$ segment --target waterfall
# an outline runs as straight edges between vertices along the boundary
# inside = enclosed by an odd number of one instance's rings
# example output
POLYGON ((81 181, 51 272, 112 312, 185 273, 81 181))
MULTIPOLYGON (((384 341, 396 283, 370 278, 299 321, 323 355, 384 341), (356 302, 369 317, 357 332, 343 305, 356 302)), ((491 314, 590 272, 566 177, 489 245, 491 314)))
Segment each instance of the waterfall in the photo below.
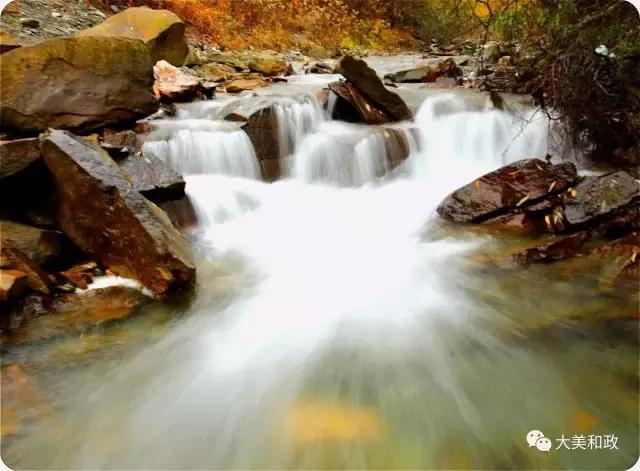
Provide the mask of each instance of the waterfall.
POLYGON ((249 137, 234 123, 222 121, 212 121, 201 119, 185 119, 179 120, 154 121, 153 125, 156 129, 151 133, 148 140, 144 145, 144 151, 153 153, 179 173, 185 175, 208 174, 219 174, 257 179, 260 175, 257 160, 249 137))
POLYGON ((291 155, 295 151, 297 146, 305 136, 315 131, 321 123, 326 120, 326 115, 313 96, 306 95, 299 101, 289 101, 285 103, 277 103, 273 105, 275 109, 278 125, 278 136, 281 158, 285 158, 291 155))

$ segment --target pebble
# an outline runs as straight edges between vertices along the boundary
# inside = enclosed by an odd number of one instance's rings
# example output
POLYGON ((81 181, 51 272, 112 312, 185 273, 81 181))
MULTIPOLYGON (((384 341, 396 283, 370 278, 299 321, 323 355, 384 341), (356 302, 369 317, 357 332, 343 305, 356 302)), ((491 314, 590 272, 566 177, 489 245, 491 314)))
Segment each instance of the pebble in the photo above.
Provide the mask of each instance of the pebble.
POLYGON ((38 20, 34 18, 20 18, 20 22, 23 27, 34 28, 39 28, 40 24, 39 20, 38 20))

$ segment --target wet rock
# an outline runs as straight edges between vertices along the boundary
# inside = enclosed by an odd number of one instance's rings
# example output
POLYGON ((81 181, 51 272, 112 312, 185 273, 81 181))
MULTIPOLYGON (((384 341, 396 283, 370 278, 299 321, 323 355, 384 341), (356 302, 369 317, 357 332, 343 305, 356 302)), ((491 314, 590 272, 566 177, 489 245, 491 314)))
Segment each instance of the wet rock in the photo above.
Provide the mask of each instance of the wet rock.
MULTIPOLYGON (((404 130, 389 128, 382 131, 384 138, 385 152, 387 156, 389 169, 393 169, 409 157, 411 150, 410 138, 404 130)), ((409 131, 410 134, 413 131, 409 131)))
POLYGON ((587 177, 575 186, 575 193, 564 204, 564 217, 567 224, 571 226, 578 226, 590 223, 597 219, 605 217, 640 198, 640 183, 626 172, 621 171, 597 177, 587 177))
POLYGON ((268 98, 259 98, 257 97, 245 102, 239 102, 234 103, 223 111, 222 114, 226 120, 243 123, 242 128, 249 137, 259 160, 271 159, 279 159, 281 154, 279 138, 279 126, 276 114, 273 105, 273 101, 268 98))
POLYGON ((4 31, 0 31, 0 55, 11 50, 21 47, 21 45, 16 38, 9 33, 4 31))
POLYGON ((81 289, 87 289, 89 284, 93 281, 94 275, 98 265, 94 262, 85 262, 87 263, 77 264, 59 274, 74 285, 81 289))
POLYGON ((3 126, 25 130, 42 130, 52 127, 70 129, 88 129, 124 121, 132 121, 146 116, 158 110, 158 103, 152 92, 153 74, 152 62, 144 45, 138 41, 124 38, 82 37, 67 37, 49 40, 33 46, 22 47, 3 54, 0 72, 2 84, 0 108, 3 126))
POLYGON ((513 258, 516 263, 523 264, 528 264, 538 262, 550 262, 565 259, 575 255, 580 252, 585 242, 589 239, 590 234, 585 231, 565 236, 554 236, 553 240, 524 250, 514 255, 513 258))
POLYGON ((544 225, 534 218, 528 213, 521 213, 507 214, 488 219, 482 223, 490 232, 507 233, 523 236, 536 234, 542 232, 544 229, 544 225))
POLYGON ((313 62, 306 67, 305 68, 305 73, 310 74, 332 74, 335 67, 328 63, 319 61, 317 62, 313 62))
POLYGON ((114 286, 108 288, 94 289, 80 293, 74 293, 55 296, 51 299, 35 296, 28 297, 15 309, 14 318, 14 325, 8 337, 9 342, 18 344, 47 339, 73 332, 82 331, 105 322, 123 318, 134 314, 140 307, 149 302, 149 298, 136 290, 121 286, 114 286))
POLYGON ((182 198, 159 203, 160 208, 167 214, 173 224, 178 228, 184 231, 197 227, 198 221, 197 215, 189 197, 185 194, 182 198))
POLYGON ((157 294, 163 294, 170 288, 188 285, 194 280, 195 269, 190 247, 184 237, 171 223, 165 213, 138 193, 117 164, 101 149, 67 132, 54 130, 42 135, 42 154, 45 162, 53 174, 60 192, 60 202, 58 220, 60 227, 80 249, 116 273, 126 277, 136 279, 157 294))
POLYGON ((264 79, 258 78, 254 78, 252 79, 235 79, 225 84, 225 88, 228 93, 234 94, 249 90, 253 90, 257 88, 265 87, 269 84, 264 79))
POLYGON ((46 295, 50 294, 53 288, 53 284, 48 274, 33 260, 18 249, 3 247, 1 251, 3 261, 8 261, 10 267, 25 273, 28 286, 35 291, 46 295))
POLYGON ((118 164, 132 184, 134 189, 142 194, 148 199, 156 203, 183 198, 185 194, 185 182, 181 176, 150 152, 145 152, 144 154, 136 153, 118 161, 118 164))
POLYGON ((237 72, 234 68, 225 64, 213 63, 209 63, 197 67, 194 71, 198 76, 205 80, 213 82, 219 82, 229 80, 237 72))
POLYGON ((118 148, 122 154, 127 154, 141 151, 143 142, 138 134, 131 130, 120 131, 108 128, 102 129, 101 141, 101 145, 106 144, 114 148, 118 148))
POLYGON ((21 296, 28 288, 28 284, 26 274, 21 271, 13 269, 6 269, 0 268, 0 300, 5 301, 21 296))
POLYGON ((262 178, 266 181, 271 182, 278 180, 283 175, 282 161, 279 159, 266 159, 260 161, 260 165, 262 178))
POLYGON ((454 78, 462 77, 463 73, 454 60, 450 58, 433 65, 429 65, 385 75, 385 79, 398 83, 423 83, 434 82, 438 79, 444 77, 454 78))
MULTIPOLYGON (((40 228, 5 220, 0 220, 0 241, 3 248, 7 248, 16 249, 22 252, 27 256, 39 263, 45 263, 53 261, 62 257, 64 253, 65 249, 69 250, 69 243, 61 232, 54 230, 48 230, 40 228)), ((2 258, 2 267, 5 262, 2 258)))
POLYGON ((35 138, 29 138, 0 142, 0 180, 21 171, 34 162, 40 159, 39 139, 35 138))
POLYGON ((159 98, 162 103, 166 103, 189 102, 202 95, 203 91, 199 80, 195 77, 172 65, 166 61, 159 61, 154 67, 154 74, 155 82, 153 87, 155 95, 159 98))
POLYGON ((277 56, 267 55, 256 55, 248 62, 248 68, 253 72, 261 74, 268 77, 274 77, 280 75, 284 75, 288 68, 288 64, 285 59, 277 56))
POLYGON ((402 99, 396 94, 386 89, 375 71, 368 66, 365 61, 353 58, 352 56, 346 55, 338 63, 334 72, 341 74, 376 105, 376 107, 382 110, 391 117, 394 121, 408 120, 412 119, 412 113, 402 99))
POLYGON ((167 10, 154 10, 144 7, 127 8, 122 12, 108 18, 100 24, 77 34, 80 36, 93 36, 124 37, 143 41, 147 48, 154 63, 164 60, 175 66, 183 66, 188 53, 188 45, 185 35, 185 25, 178 16, 167 10))
POLYGON ((334 82, 329 85, 329 90, 334 93, 338 97, 334 107, 333 115, 333 119, 355 123, 378 124, 385 124, 393 121, 392 117, 379 107, 350 82, 334 82))
POLYGON ((450 194, 439 206, 437 210, 439 215, 444 219, 460 223, 478 223, 518 208, 524 208, 554 194, 564 191, 578 179, 575 166, 571 163, 564 163, 555 165, 536 159, 525 159, 506 166, 485 175, 450 194))

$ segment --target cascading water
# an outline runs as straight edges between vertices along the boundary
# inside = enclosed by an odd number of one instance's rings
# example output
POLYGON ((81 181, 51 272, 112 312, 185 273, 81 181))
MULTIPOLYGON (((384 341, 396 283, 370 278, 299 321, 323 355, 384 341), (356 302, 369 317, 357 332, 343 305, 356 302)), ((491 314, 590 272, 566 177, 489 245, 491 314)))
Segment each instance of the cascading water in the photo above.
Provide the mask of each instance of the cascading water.
MULTIPOLYGON (((187 176, 187 191, 203 218, 191 236, 198 261, 197 294, 165 337, 132 356, 112 358, 66 371, 54 380, 58 413, 25 440, 14 442, 2 455, 23 468, 193 469, 302 468, 537 468, 541 456, 528 453, 523 432, 543 426, 548 436, 560 436, 579 412, 607 410, 600 418, 603 429, 630 440, 637 434, 622 405, 626 396, 613 386, 616 374, 598 367, 597 383, 584 364, 609 364, 611 353, 582 342, 552 354, 533 341, 543 328, 565 319, 578 294, 592 304, 597 298, 559 273, 532 271, 522 280, 475 265, 474 259, 493 239, 456 232, 438 223, 433 210, 446 194, 483 172, 522 157, 544 157, 548 150, 548 123, 542 118, 523 129, 518 124, 532 114, 478 109, 455 94, 427 98, 412 123, 397 127, 410 138, 409 157, 398 174, 379 180, 386 161, 385 130, 309 120, 300 107, 279 109, 283 135, 293 153, 291 178, 269 184, 254 179, 257 169, 240 131, 182 119, 158 124, 158 134, 146 147, 187 176), (585 384, 592 388, 590 398, 582 394, 585 384)), ((594 456, 550 454, 545 466, 579 468, 594 456)), ((616 371, 637 371, 636 357, 616 353, 616 371)), ((598 455, 600 468, 616 461, 612 455, 598 455)))

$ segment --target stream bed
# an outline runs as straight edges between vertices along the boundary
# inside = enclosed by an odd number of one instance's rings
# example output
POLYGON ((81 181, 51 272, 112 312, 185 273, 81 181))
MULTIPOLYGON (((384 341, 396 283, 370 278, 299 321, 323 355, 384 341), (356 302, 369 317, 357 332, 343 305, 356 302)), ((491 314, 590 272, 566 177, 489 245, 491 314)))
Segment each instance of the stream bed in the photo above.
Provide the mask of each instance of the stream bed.
MULTIPOLYGON (((528 240, 455 227, 440 222, 434 209, 447 194, 484 173, 521 158, 543 157, 556 145, 548 120, 514 96, 507 111, 493 109, 481 93, 400 87, 398 92, 414 110, 414 121, 393 126, 408 137, 411 155, 396 168, 385 168, 387 157, 376 135, 384 129, 331 121, 313 95, 337 76, 308 75, 262 90, 259 94, 294 97, 282 104, 279 121, 287 149, 285 178, 273 183, 262 183, 251 143, 240 129, 217 120, 217 110, 233 98, 183 106, 174 119, 163 121, 147 147, 185 176, 188 193, 200 222, 188 232, 197 260, 198 282, 192 295, 167 302, 151 301, 132 316, 45 341, 3 346, 3 418, 6 410, 17 430, 2 439, 2 459, 14 469, 624 469, 638 459, 638 292, 632 288, 618 290, 603 283, 603 267, 573 261, 515 268, 499 263, 528 240), (615 447, 566 449, 561 438, 589 440, 588 436, 616 436, 615 447), (526 435, 538 429, 553 442, 548 453, 527 445, 526 435)), ((394 69, 383 59, 372 60, 381 74, 394 69)))

